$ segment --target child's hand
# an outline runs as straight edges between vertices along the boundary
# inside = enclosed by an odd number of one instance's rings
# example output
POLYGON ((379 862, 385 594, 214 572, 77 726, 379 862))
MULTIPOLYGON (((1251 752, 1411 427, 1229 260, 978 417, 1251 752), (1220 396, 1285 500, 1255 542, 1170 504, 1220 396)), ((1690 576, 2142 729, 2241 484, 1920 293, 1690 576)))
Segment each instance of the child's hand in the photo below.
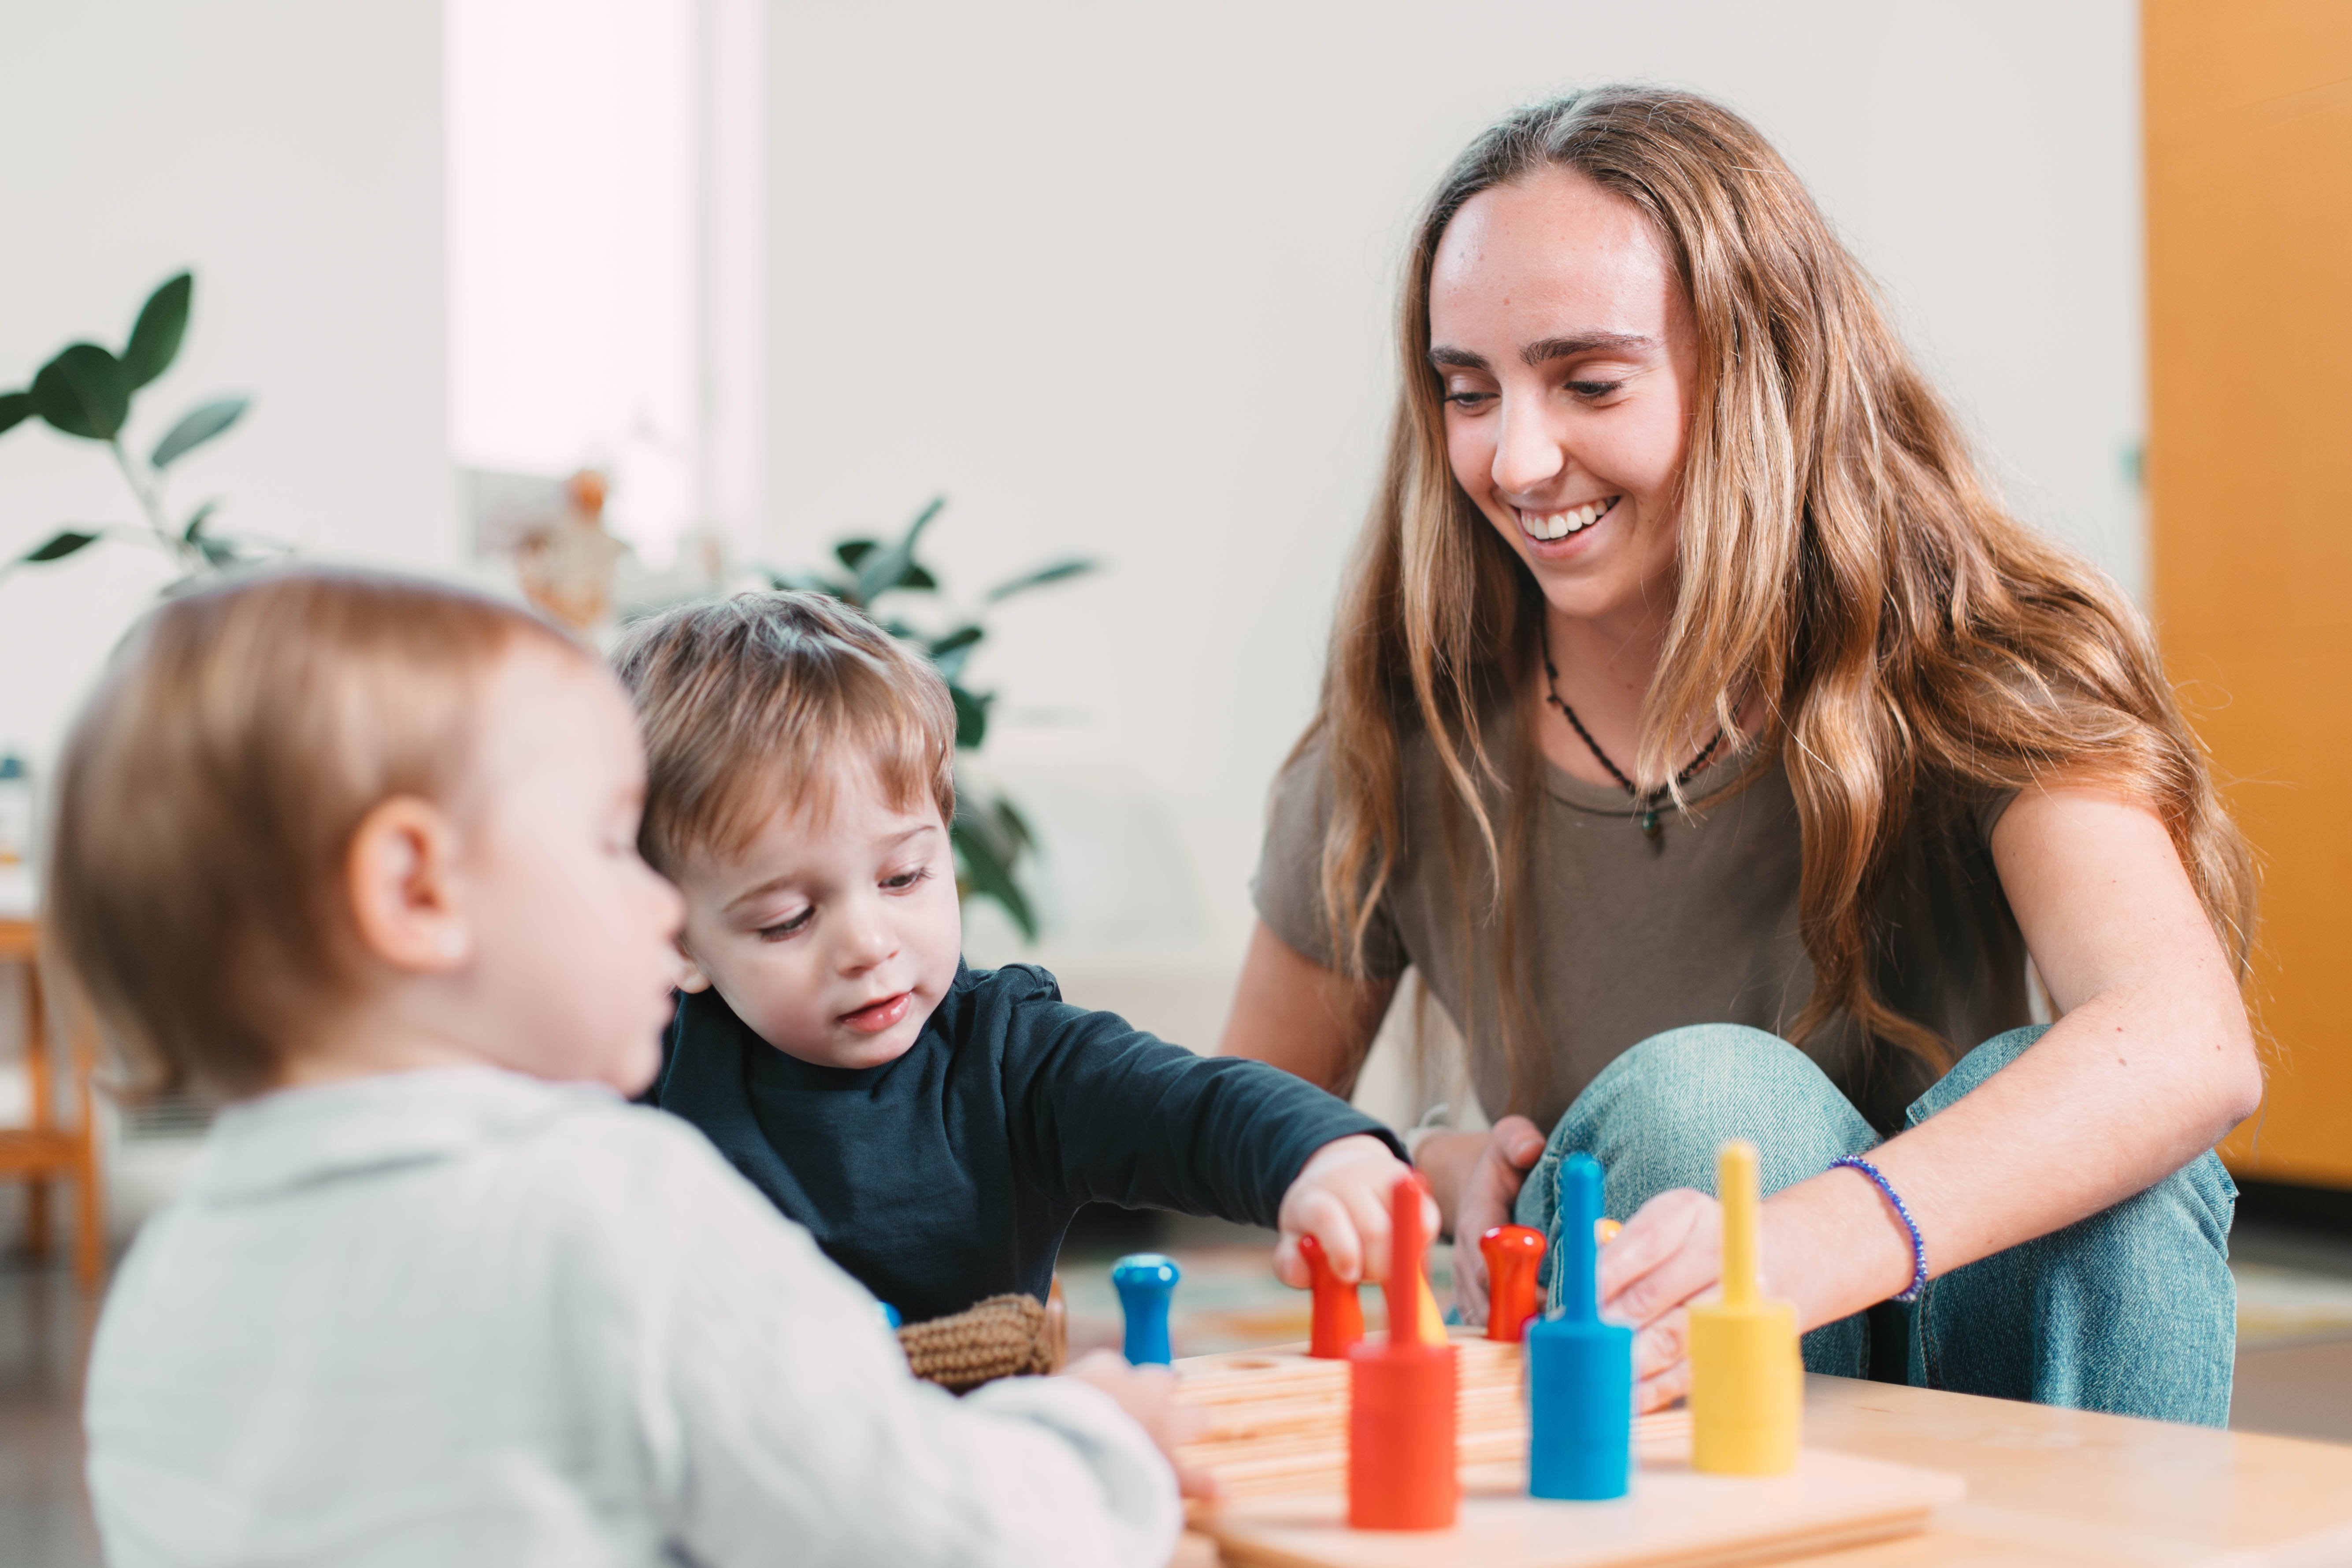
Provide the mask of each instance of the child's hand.
MULTIPOLYGON (((1315 1152, 1285 1194, 1279 1212, 1281 1237, 1275 1258, 1277 1276, 1295 1289, 1310 1285, 1309 1268, 1297 1249, 1300 1236, 1314 1235, 1339 1279, 1350 1282, 1388 1278, 1392 1194, 1396 1181, 1411 1172, 1384 1142, 1366 1133, 1339 1138, 1315 1152)), ((1425 1233, 1434 1237, 1440 1222, 1435 1204, 1423 1196, 1425 1233)))
POLYGON ((1176 1384, 1174 1373, 1163 1366, 1133 1366, 1110 1351, 1095 1351, 1079 1359, 1063 1373, 1094 1386, 1112 1398, 1145 1432, 1170 1460, 1183 1497, 1212 1500, 1216 1492, 1214 1479, 1205 1472, 1191 1469, 1177 1461, 1177 1448, 1199 1436, 1206 1426, 1206 1414, 1199 1409, 1178 1405, 1173 1399, 1176 1384))

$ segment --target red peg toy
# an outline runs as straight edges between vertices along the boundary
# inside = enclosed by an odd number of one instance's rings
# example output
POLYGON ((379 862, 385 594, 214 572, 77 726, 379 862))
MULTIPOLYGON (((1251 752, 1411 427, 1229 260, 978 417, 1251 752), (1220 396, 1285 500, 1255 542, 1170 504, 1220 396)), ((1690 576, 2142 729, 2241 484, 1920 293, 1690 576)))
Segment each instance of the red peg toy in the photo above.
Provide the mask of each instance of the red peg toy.
POLYGON ((1339 1279, 1318 1239, 1309 1233, 1299 1237, 1299 1253, 1308 1267, 1313 1295, 1311 1340, 1308 1354, 1312 1358, 1345 1360, 1363 1334, 1363 1320, 1357 1285, 1339 1279))
POLYGON ((1540 1314, 1538 1271, 1547 1247, 1543 1234, 1532 1228, 1513 1224, 1487 1229, 1479 1241, 1487 1273, 1489 1300, 1486 1338, 1495 1341, 1519 1343, 1528 1322, 1540 1314))
POLYGON ((1350 1352, 1350 1402, 1348 1462, 1349 1525, 1358 1530, 1430 1531, 1450 1528, 1455 1522, 1459 1500, 1456 1413, 1458 1354, 1439 1323, 1426 1323, 1422 1259, 1427 1242, 1422 1209, 1426 1189, 1418 1174, 1408 1173, 1394 1184, 1391 1267, 1383 1286, 1391 1328, 1385 1340, 1360 1342, 1350 1352))

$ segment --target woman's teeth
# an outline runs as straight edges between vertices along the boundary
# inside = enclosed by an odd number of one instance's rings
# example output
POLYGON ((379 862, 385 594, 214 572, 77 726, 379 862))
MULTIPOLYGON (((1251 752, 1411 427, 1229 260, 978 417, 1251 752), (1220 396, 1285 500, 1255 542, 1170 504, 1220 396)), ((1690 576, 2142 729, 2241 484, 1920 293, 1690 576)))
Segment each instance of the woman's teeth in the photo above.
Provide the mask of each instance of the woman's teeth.
POLYGON ((1545 541, 1557 540, 1590 526, 1613 507, 1619 498, 1613 497, 1566 511, 1547 515, 1522 512, 1523 526, 1531 537, 1545 541))

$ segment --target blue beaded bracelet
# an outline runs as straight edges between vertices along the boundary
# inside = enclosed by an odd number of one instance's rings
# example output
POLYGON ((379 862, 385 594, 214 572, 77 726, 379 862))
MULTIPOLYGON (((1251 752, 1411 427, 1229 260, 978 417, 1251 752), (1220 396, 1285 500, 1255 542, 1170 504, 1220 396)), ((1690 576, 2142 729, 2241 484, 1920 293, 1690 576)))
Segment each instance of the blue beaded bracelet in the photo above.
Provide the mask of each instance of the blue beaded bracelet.
POLYGON ((1909 1304, 1918 1300, 1928 1279, 1927 1266, 1924 1242, 1918 1226, 1904 1201, 1885 1176, 1871 1163, 1861 1158, 1849 1156, 1833 1161, 1829 1168, 1848 1167, 1862 1173, 1878 1187, 1892 1205, 1909 1232, 1915 1269, 1908 1289, 1891 1298, 1895 1302, 1909 1304))

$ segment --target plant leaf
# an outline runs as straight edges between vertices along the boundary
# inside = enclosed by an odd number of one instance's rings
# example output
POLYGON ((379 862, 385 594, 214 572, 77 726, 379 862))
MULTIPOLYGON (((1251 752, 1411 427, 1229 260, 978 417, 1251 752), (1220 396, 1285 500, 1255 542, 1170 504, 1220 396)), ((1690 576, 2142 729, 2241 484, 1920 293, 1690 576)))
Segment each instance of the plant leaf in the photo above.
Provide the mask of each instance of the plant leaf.
POLYGON ((250 404, 245 397, 232 396, 211 400, 186 413, 164 436, 150 458, 152 467, 162 469, 191 449, 220 435, 236 423, 250 404))
POLYGON ((1098 570, 1099 563, 1088 558, 1072 557, 1056 562, 1004 582, 989 590, 984 596, 985 602, 993 603, 1021 593, 1098 570))
POLYGON ((852 603, 862 608, 870 605, 880 594, 902 585, 913 559, 913 552, 920 533, 947 504, 943 496, 932 500, 915 518, 905 533, 894 545, 864 557, 857 568, 852 603))
POLYGON ((131 384, 121 362, 108 351, 92 343, 78 342, 65 348, 37 372, 29 392, 37 410, 49 425, 69 435, 98 440, 111 440, 119 432, 128 415, 131 384))
MULTIPOLYGON (((858 538, 840 541, 834 546, 834 552, 842 564, 854 571, 877 549, 881 548, 877 542, 868 539, 858 538)), ((918 563, 910 563, 894 586, 902 589, 929 590, 937 588, 937 583, 929 572, 918 563)))
POLYGON ((70 556, 99 539, 99 534, 68 529, 61 531, 21 557, 22 561, 31 563, 46 563, 70 556))
POLYGON ((1034 835, 1026 821, 1008 798, 998 796, 994 803, 994 810, 1007 843, 1013 847, 1014 857, 1034 847, 1034 835))
POLYGON ((190 543, 199 543, 205 524, 218 509, 220 503, 216 499, 204 503, 191 515, 184 534, 184 539, 190 543))
POLYGON ((935 659, 970 647, 982 640, 985 635, 984 629, 977 624, 968 624, 929 643, 929 651, 935 659))
POLYGON ((1032 905, 1013 873, 1011 865, 976 821, 961 809, 950 827, 950 840, 964 873, 959 880, 968 886, 969 896, 992 899, 1003 909, 1027 942, 1036 940, 1037 923, 1032 905))
POLYGON ((959 677, 973 648, 985 636, 983 628, 976 625, 967 625, 929 644, 927 652, 942 677, 952 682, 959 677))
POLYGON ((123 363, 129 377, 129 390, 135 390, 157 379, 173 362, 181 347, 190 313, 193 285, 192 275, 184 271, 166 280, 152 292, 139 313, 124 352, 123 363))
POLYGON ((992 700, 992 695, 978 695, 951 681, 950 685, 950 693, 957 720, 956 747, 961 750, 979 748, 983 742, 987 725, 989 705, 992 700))
POLYGON ((37 411, 34 401, 29 392, 16 391, 0 395, 0 432, 4 432, 31 416, 37 411))
POLYGON ((815 573, 771 569, 761 569, 775 591, 814 592, 836 600, 847 601, 853 590, 849 585, 815 573))

